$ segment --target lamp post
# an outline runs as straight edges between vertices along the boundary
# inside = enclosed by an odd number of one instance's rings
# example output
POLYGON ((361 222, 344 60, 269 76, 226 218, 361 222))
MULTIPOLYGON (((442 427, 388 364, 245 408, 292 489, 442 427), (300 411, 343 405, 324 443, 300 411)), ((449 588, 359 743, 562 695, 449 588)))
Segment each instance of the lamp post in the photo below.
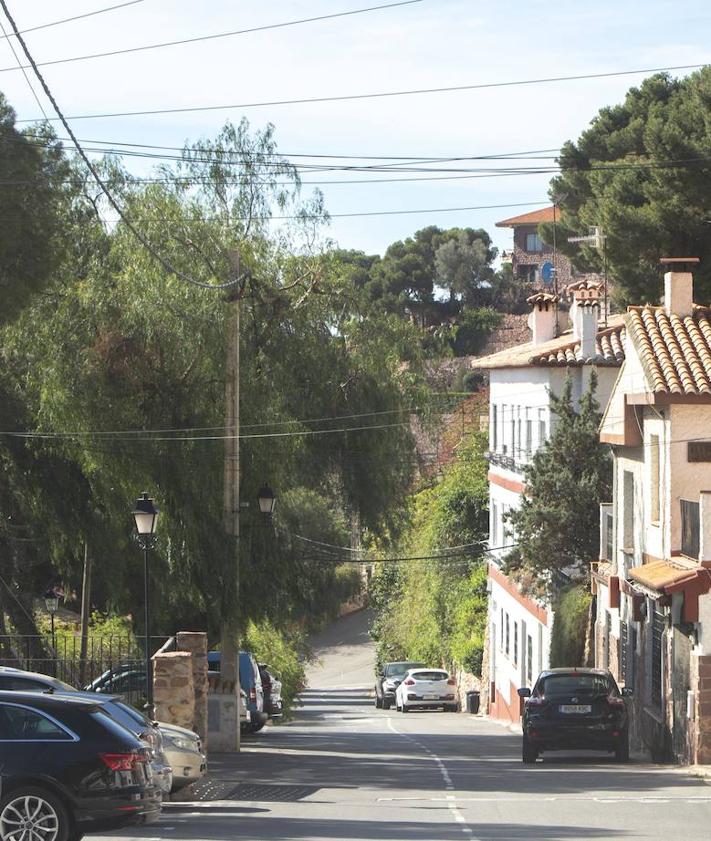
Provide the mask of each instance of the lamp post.
POLYGON ((52 656, 53 674, 56 678, 56 646, 55 623, 55 615, 58 610, 59 602, 59 597, 55 590, 51 589, 45 592, 44 597, 46 608, 50 615, 51 623, 52 656))
POLYGON ((145 664, 146 686, 146 713, 151 720, 153 717, 153 694, 150 623, 149 574, 148 553, 155 543, 155 532, 159 511, 154 505, 154 501, 145 491, 137 500, 133 513, 137 532, 137 539, 144 553, 144 594, 145 616, 145 664))
POLYGON ((268 484, 264 484, 259 490, 258 495, 258 500, 260 512, 264 515, 269 516, 273 513, 275 505, 276 499, 273 491, 268 484))

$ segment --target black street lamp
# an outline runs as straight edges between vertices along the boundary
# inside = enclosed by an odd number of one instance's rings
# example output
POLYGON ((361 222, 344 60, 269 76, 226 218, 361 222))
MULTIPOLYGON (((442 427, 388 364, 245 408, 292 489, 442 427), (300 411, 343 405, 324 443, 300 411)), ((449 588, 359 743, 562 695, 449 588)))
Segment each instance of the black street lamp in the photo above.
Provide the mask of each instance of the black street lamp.
POLYGON ((258 500, 260 512, 264 515, 270 516, 274 510, 276 499, 273 491, 268 484, 264 484, 259 490, 258 495, 258 500))
POLYGON ((148 553, 155 543, 155 532, 159 511, 154 504, 154 500, 145 492, 137 499, 133 515, 135 520, 137 532, 137 539, 144 552, 144 594, 145 616, 145 664, 146 686, 146 713, 150 719, 153 719, 153 693, 150 622, 149 577, 148 553))
POLYGON ((57 613, 59 605, 59 597, 53 588, 45 592, 44 597, 46 608, 50 615, 51 623, 52 656, 53 674, 56 678, 56 646, 55 623, 55 614, 57 613))

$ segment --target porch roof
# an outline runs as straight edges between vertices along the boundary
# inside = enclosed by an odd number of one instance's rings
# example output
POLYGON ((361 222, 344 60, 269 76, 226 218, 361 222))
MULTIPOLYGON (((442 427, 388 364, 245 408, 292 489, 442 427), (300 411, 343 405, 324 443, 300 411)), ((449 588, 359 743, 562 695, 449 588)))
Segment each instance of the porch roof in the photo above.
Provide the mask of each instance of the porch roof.
POLYGON ((658 560, 635 567, 629 570, 629 577, 648 590, 668 594, 676 590, 683 589, 683 585, 698 578, 699 574, 709 574, 698 563, 676 558, 672 561, 664 560, 658 560))

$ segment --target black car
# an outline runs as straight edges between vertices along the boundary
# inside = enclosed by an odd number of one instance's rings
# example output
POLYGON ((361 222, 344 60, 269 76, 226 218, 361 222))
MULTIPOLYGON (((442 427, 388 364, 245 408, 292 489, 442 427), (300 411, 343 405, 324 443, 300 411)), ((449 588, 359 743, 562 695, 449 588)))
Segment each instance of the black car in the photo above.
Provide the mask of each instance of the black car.
POLYGON ((523 730, 522 757, 524 764, 534 763, 541 752, 580 749, 614 752, 617 762, 629 761, 628 713, 625 698, 631 693, 625 689, 621 692, 609 671, 593 669, 563 669, 546 670, 540 674, 533 689, 523 688, 518 690, 519 696, 526 699, 522 722, 523 730))
POLYGON ((414 661, 395 661, 386 663, 376 672, 375 691, 375 708, 389 709, 395 702, 395 694, 396 690, 409 670, 413 668, 424 668, 426 664, 414 661))
POLYGON ((148 752, 139 740, 102 711, 99 705, 86 700, 33 692, 0 691, 0 838, 51 841, 78 841, 85 832, 119 828, 133 824, 151 823, 159 818, 161 806, 160 794, 153 781, 148 752))

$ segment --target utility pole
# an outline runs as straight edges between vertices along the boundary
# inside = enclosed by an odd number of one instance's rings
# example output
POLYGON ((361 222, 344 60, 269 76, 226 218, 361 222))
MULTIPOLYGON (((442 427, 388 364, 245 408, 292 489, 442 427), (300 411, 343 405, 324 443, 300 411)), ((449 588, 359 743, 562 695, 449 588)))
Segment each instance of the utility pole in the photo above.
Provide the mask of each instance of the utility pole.
MULTIPOLYGON (((234 685, 238 710, 240 705, 238 623, 234 620, 235 610, 239 610, 240 511, 240 331, 241 287, 237 284, 229 288, 226 302, 227 310, 227 346, 225 402, 226 406, 225 419, 226 434, 224 456, 224 491, 223 508, 224 528, 232 547, 233 557, 230 584, 225 589, 225 599, 237 599, 237 605, 226 604, 224 608, 226 612, 222 619, 221 640, 221 676, 224 683, 234 685)), ((239 253, 232 250, 229 255, 233 275, 236 280, 239 276, 239 253)), ((240 724, 238 711, 235 738, 232 744, 234 750, 240 751, 240 724)))
POLYGON ((92 560, 89 552, 88 541, 85 541, 84 548, 84 559, 82 589, 81 616, 79 681, 82 687, 85 685, 86 679, 87 653, 88 641, 88 629, 90 614, 91 590, 92 560))

